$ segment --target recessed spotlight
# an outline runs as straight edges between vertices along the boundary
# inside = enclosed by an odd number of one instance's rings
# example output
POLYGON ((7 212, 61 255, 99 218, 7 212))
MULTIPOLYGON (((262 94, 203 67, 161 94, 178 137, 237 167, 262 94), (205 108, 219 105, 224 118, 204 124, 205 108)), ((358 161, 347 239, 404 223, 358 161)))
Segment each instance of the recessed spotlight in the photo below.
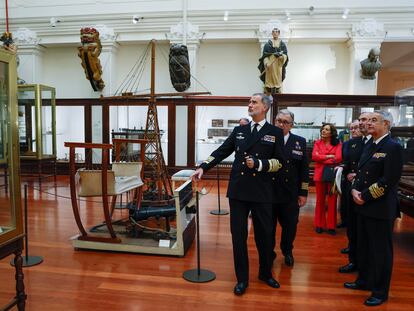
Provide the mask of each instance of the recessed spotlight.
POLYGON ((345 8, 342 15, 342 19, 347 19, 350 11, 347 7, 346 10, 345 8))
POLYGON ((291 17, 289 12, 284 13, 286 14, 286 20, 289 20, 287 21, 291 20, 291 17))
POLYGON ((228 21, 228 17, 229 13, 230 12, 226 11, 224 13, 223 19, 224 21, 228 21))

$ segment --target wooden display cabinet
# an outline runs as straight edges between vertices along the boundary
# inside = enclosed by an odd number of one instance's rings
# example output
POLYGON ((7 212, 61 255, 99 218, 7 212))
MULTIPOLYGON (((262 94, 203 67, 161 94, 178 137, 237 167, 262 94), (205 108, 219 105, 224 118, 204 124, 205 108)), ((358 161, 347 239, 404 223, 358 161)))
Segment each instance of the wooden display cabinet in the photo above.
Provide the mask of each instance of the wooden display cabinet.
POLYGON ((26 297, 24 290, 22 266, 23 260, 21 255, 23 246, 23 239, 24 235, 21 204, 21 200, 19 172, 19 157, 17 119, 17 80, 16 59, 15 55, 4 50, 0 49, 0 117, 2 132, 0 136, 0 148, 3 152, 3 163, 5 163, 9 177, 9 181, 6 187, 0 188, 0 260, 14 253, 15 255, 16 281, 16 295, 12 301, 1 309, 7 310, 17 305, 19 310, 24 310, 26 297))

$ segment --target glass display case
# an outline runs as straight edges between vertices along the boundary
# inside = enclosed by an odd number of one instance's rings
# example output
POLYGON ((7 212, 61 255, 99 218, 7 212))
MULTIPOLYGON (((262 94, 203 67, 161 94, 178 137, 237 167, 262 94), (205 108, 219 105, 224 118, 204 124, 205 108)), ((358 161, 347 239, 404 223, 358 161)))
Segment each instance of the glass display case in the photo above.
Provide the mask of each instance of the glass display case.
MULTIPOLYGON (((247 105, 243 106, 229 106, 225 107, 221 106, 196 106, 196 142, 195 146, 196 150, 196 163, 199 163, 207 159, 210 154, 220 146, 231 133, 236 125, 238 127, 240 118, 248 117, 247 105)), ((230 162, 234 161, 234 153, 224 160, 224 162, 230 162)))
MULTIPOLYGON (((111 139, 116 138, 142 139, 145 131, 147 117, 148 105, 144 105, 140 106, 126 106, 118 107, 113 105, 110 109, 110 119, 111 139)), ((160 133, 160 138, 162 151, 165 162, 168 163, 168 107, 159 105, 157 107, 157 114, 160 133)))
POLYGON ((17 79, 16 58, 15 54, 5 51, 0 48, 0 111, 1 133, 0 137, 1 165, 5 172, 8 182, 0 187, 0 260, 14 253, 15 255, 14 261, 16 272, 16 296, 6 306, 6 310, 17 304, 19 310, 24 310, 26 296, 24 292, 22 265, 23 260, 21 255, 23 247, 23 239, 24 235, 21 204, 21 200, 19 172, 19 158, 17 118, 17 79))
POLYGON ((0 106, 2 135, 1 136, 0 148, 3 152, 3 165, 7 167, 8 181, 6 186, 0 188, 0 246, 10 241, 17 238, 23 234, 21 215, 20 196, 20 182, 18 172, 19 163, 18 156, 19 156, 18 143, 17 128, 15 120, 17 119, 16 78, 15 56, 0 50, 0 106))
POLYGON ((35 159, 39 160, 49 158, 56 158, 56 115, 55 92, 55 88, 39 84, 18 85, 18 121, 19 131, 20 155, 22 159, 35 159))

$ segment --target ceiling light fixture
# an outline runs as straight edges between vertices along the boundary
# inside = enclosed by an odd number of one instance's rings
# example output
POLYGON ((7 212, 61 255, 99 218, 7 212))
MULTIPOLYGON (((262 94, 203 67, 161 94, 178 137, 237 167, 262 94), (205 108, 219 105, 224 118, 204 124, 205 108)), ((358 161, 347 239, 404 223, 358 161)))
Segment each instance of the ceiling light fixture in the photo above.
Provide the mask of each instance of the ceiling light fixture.
POLYGON ((58 23, 62 22, 57 18, 55 17, 51 17, 50 20, 50 26, 52 27, 56 27, 58 23))
POLYGON ((286 14, 286 20, 289 20, 287 21, 291 20, 291 17, 289 12, 284 13, 286 14))
POLYGON ((350 11, 347 7, 346 10, 345 8, 342 15, 342 19, 347 19, 350 11))
POLYGON ((228 21, 228 17, 229 13, 230 12, 226 11, 224 13, 223 19, 224 21, 228 21))
POLYGON ((308 14, 311 16, 313 15, 315 10, 314 6, 310 6, 308 10, 308 14))
POLYGON ((134 15, 132 19, 132 23, 137 24, 140 20, 144 18, 145 17, 137 16, 139 15, 134 15))

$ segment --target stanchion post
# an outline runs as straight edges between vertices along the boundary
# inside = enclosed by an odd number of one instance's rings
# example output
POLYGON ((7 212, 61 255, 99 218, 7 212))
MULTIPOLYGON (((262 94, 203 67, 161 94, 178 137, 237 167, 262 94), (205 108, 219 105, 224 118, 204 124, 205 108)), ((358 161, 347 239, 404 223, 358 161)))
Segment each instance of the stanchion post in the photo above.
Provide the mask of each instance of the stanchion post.
POLYGON ((218 202, 218 208, 219 209, 210 211, 210 214, 215 215, 226 215, 230 213, 226 210, 221 210, 220 195, 220 178, 219 165, 216 166, 217 170, 217 184, 218 202))
MULTIPOLYGON (((24 216, 25 238, 25 254, 27 255, 22 257, 23 261, 22 267, 28 267, 40 264, 42 261, 43 263, 43 257, 39 256, 29 256, 29 252, 28 233, 28 218, 27 205, 28 198, 27 189, 28 187, 26 183, 24 186, 24 216)), ((10 263, 14 267, 15 263, 13 258, 10 262, 10 263)))
POLYGON ((183 273, 183 278, 188 281, 196 283, 203 283, 211 281, 215 279, 216 277, 215 273, 209 270, 201 269, 200 248, 200 241, 199 218, 199 193, 197 190, 196 195, 196 233, 197 261, 197 268, 188 270, 183 273))

